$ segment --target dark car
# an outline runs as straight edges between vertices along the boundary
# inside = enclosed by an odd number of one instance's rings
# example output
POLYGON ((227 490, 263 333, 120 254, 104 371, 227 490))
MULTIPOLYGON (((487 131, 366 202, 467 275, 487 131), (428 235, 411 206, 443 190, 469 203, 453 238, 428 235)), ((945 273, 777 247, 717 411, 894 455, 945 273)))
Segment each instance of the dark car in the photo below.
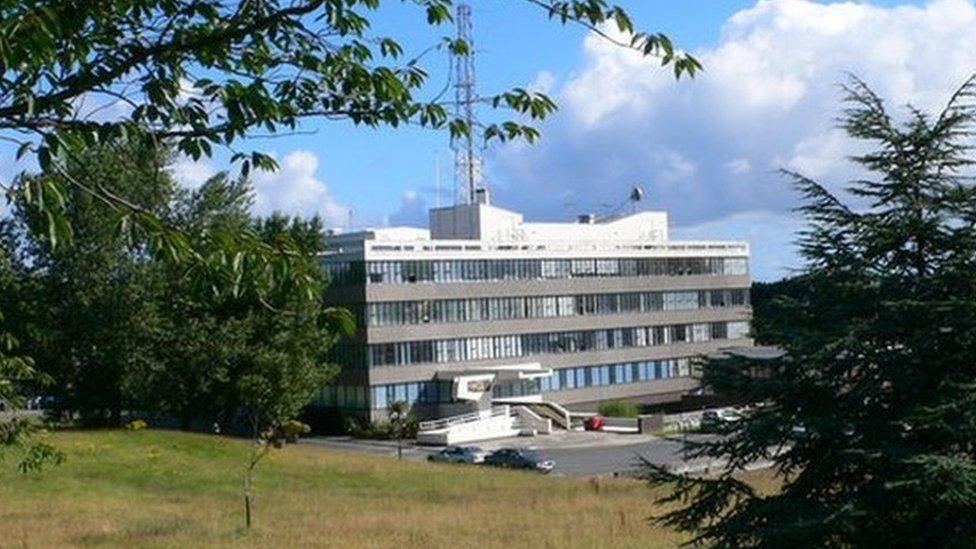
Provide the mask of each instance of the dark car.
POLYGON ((28 410, 47 410, 54 409, 58 403, 57 397, 50 395, 41 395, 33 397, 27 399, 25 403, 28 410))
POLYGON ((517 469, 526 469, 538 471, 544 473, 548 473, 552 470, 554 465, 553 461, 544 459, 535 452, 530 450, 511 448, 502 448, 490 454, 485 458, 484 463, 489 465, 517 469))
POLYGON ((738 422, 742 420, 742 416, 738 411, 731 409, 715 409, 713 410, 706 410, 702 413, 700 425, 702 430, 707 432, 719 430, 722 426, 738 422))
POLYGON ((434 454, 427 457, 429 461, 453 463, 480 463, 484 461, 485 457, 485 452, 477 446, 449 446, 434 454))

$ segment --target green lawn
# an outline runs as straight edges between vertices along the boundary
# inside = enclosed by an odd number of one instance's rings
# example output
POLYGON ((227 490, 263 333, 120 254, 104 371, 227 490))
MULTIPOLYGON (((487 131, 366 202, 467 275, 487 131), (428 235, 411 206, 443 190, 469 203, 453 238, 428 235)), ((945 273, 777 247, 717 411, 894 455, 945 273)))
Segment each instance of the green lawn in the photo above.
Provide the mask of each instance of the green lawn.
POLYGON ((682 538, 652 526, 647 519, 654 512, 652 491, 638 481, 569 479, 482 468, 407 462, 293 445, 271 455, 256 473, 255 528, 244 531, 240 485, 248 447, 240 440, 167 431, 135 431, 56 432, 45 437, 68 454, 64 465, 27 476, 19 474, 12 459, 0 462, 0 547, 96 546, 163 547, 216 546, 429 547, 647 547, 676 545, 682 538))

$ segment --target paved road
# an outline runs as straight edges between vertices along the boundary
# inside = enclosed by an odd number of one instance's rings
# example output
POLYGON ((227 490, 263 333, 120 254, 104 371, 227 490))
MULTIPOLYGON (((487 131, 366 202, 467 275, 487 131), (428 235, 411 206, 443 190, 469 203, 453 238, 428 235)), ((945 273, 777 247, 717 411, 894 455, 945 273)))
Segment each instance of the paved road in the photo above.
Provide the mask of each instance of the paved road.
POLYGON ((634 473, 639 467, 641 456, 652 463, 672 466, 683 463, 680 443, 659 439, 654 441, 633 445, 554 449, 542 451, 556 463, 553 472, 569 475, 589 475, 615 473, 634 473))
MULTIPOLYGON (((673 469, 692 470, 704 470, 709 464, 707 460, 687 460, 684 455, 681 442, 662 438, 656 438, 633 444, 588 445, 580 447, 547 448, 543 446, 530 444, 513 444, 513 446, 533 446, 556 463, 553 472, 573 476, 584 476, 616 473, 621 474, 633 474, 640 471, 641 457, 652 463, 666 466, 673 469)), ((707 435, 690 435, 690 439, 704 440, 707 435)))
MULTIPOLYGON (((599 439, 591 436, 584 438, 582 434, 563 433, 561 437, 545 436, 497 440, 482 445, 486 450, 504 446, 515 447, 532 447, 556 463, 552 473, 573 476, 585 476, 617 473, 626 474, 636 472, 640 455, 655 464, 665 465, 673 469, 702 470, 709 465, 705 460, 689 461, 683 458, 680 442, 656 437, 633 437, 639 443, 627 443, 627 437, 608 436, 602 445, 599 439), (573 446, 575 440, 579 445, 573 446)), ((356 440, 349 437, 319 437, 305 440, 304 443, 355 452, 390 456, 395 455, 395 444, 388 441, 368 441, 356 440)), ((404 457, 410 459, 423 459, 440 448, 408 445, 404 450, 404 457)), ((709 435, 689 435, 690 439, 701 440, 709 435)))

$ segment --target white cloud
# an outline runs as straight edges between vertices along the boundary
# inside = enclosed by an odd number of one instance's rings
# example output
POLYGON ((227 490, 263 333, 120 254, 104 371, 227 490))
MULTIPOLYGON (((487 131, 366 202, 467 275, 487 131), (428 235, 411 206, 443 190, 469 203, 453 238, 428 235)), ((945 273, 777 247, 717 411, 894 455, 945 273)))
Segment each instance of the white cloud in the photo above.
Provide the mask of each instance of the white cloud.
POLYGON ((851 72, 866 81, 897 114, 908 101, 925 110, 936 110, 976 67, 976 8, 972 0, 938 0, 923 6, 881 7, 859 2, 823 4, 806 0, 762 0, 726 20, 716 46, 694 52, 706 68, 697 78, 677 80, 654 62, 591 35, 583 40, 584 65, 551 90, 562 109, 543 129, 543 140, 537 147, 504 147, 493 160, 498 202, 526 211, 530 217, 557 218, 567 214, 554 197, 570 195, 585 210, 621 200, 631 185, 641 184, 648 193, 649 207, 669 210, 677 226, 708 226, 744 212, 770 212, 767 230, 796 204, 796 197, 777 169, 793 169, 823 180, 830 188, 839 189, 856 171, 847 157, 864 149, 836 129, 842 96, 839 87, 851 72))
POLYGON ((742 175, 750 172, 752 168, 751 163, 747 158, 736 158, 726 163, 725 166, 729 173, 735 175, 742 175))
POLYGON ((175 179, 184 186, 188 188, 195 189, 199 187, 210 178, 216 175, 217 171, 208 160, 201 160, 195 161, 186 157, 182 157, 172 165, 170 170, 175 179))
MULTIPOLYGON (((327 227, 345 227, 351 223, 351 210, 332 196, 327 185, 315 175, 319 165, 318 157, 311 151, 299 149, 287 154, 279 163, 278 171, 270 172, 254 170, 251 178, 254 189, 254 204, 251 211, 259 215, 267 215, 275 212, 310 217, 317 214, 322 217, 327 227)), ((176 180, 187 188, 196 189, 219 171, 206 159, 196 161, 182 157, 173 164, 171 171, 176 180)))
POLYGON ((264 215, 277 211, 293 215, 311 216, 317 214, 323 217, 326 227, 345 227, 350 222, 350 211, 348 207, 338 202, 331 194, 326 184, 316 176, 319 163, 318 157, 312 152, 307 150, 297 150, 290 153, 280 160, 278 170, 274 172, 257 171, 253 176, 255 191, 254 212, 264 215))
POLYGON ((655 156, 653 161, 660 166, 656 171, 657 177, 661 182, 674 183, 692 177, 695 173, 696 169, 695 165, 678 152, 666 150, 655 156))
POLYGON ((539 93, 548 94, 552 92, 556 85, 556 78, 550 71, 540 71, 536 76, 536 77, 527 87, 528 90, 539 93))

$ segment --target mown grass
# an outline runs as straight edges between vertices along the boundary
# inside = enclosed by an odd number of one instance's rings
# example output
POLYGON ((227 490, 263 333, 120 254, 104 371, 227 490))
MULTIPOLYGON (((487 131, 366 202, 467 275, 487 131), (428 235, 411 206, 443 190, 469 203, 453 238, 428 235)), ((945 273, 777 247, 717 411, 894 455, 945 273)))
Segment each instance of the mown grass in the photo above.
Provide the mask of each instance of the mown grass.
POLYGON ((623 479, 592 480, 544 477, 530 473, 422 463, 359 455, 303 446, 290 446, 276 452, 260 465, 256 477, 255 527, 245 531, 240 487, 248 446, 242 441, 196 434, 147 430, 133 431, 58 432, 46 437, 68 454, 64 465, 33 475, 20 475, 11 461, 0 462, 0 547, 104 546, 155 547, 241 546, 400 547, 665 547, 677 545, 683 538, 649 524, 648 517, 662 510, 653 506, 653 492, 640 482, 623 479))

